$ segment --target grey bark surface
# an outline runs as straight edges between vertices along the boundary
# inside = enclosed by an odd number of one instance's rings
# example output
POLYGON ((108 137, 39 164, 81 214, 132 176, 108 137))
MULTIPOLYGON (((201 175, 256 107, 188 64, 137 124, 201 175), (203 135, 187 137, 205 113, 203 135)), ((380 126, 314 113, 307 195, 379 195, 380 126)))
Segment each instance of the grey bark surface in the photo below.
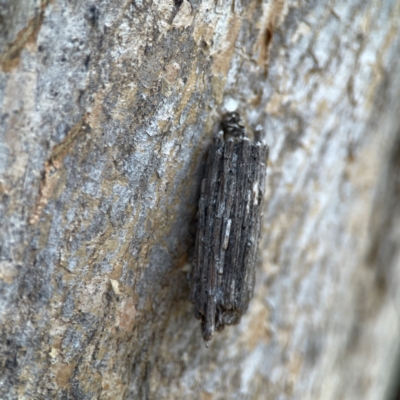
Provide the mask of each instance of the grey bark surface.
POLYGON ((394 398, 399 363, 400 257, 400 118, 400 1, 364 1, 176 1, 124 0, 112 1, 22 0, 2 2, 0 9, 0 138, 0 397, 6 399, 371 399, 394 398), (194 317, 185 270, 193 251, 196 212, 206 151, 222 108, 236 106, 251 128, 262 124, 270 148, 262 230, 254 296, 241 323, 216 335, 208 351, 203 345, 199 323, 194 317))

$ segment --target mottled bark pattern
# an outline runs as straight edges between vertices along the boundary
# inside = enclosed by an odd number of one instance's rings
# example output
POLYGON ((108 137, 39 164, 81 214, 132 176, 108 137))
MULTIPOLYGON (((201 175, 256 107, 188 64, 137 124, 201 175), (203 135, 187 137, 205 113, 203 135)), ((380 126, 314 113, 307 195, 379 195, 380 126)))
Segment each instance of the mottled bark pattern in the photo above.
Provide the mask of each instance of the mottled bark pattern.
POLYGON ((237 113, 230 113, 225 116, 222 124, 223 130, 214 139, 208 157, 205 176, 202 183, 198 214, 198 227, 194 263, 191 280, 191 295, 196 311, 196 318, 201 319, 203 337, 206 343, 212 338, 214 332, 223 329, 225 325, 237 324, 246 310, 253 294, 256 256, 259 238, 268 146, 259 142, 253 143, 246 137, 244 127, 237 113))

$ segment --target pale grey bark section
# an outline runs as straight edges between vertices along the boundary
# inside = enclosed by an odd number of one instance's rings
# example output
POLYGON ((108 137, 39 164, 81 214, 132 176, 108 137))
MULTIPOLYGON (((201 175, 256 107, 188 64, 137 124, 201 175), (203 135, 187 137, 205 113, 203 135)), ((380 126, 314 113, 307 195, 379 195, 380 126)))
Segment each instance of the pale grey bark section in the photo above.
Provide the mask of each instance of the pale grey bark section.
POLYGON ((399 328, 400 238, 399 185, 400 1, 197 1, 19 1, 1 2, 0 143, 0 397, 6 399, 164 399, 179 398, 222 399, 390 399, 396 389, 399 328), (241 324, 216 335, 209 350, 205 349, 189 297, 185 266, 190 262, 204 156, 222 107, 236 105, 251 129, 261 123, 270 149, 260 257, 254 298, 241 324))

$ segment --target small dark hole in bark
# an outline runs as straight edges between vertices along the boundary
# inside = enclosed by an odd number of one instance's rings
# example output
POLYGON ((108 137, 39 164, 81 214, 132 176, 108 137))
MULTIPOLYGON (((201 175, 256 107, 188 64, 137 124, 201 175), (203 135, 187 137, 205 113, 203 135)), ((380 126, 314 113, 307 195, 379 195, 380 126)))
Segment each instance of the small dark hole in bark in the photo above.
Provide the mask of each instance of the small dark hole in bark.
POLYGON ((90 53, 86 58, 84 64, 86 70, 88 70, 89 65, 90 61, 90 53))
POLYGON ((265 36, 265 46, 268 47, 272 40, 273 36, 273 31, 270 26, 269 28, 266 29, 265 36))
POLYGON ((87 18, 93 27, 94 26, 97 24, 99 17, 99 10, 93 5, 91 6, 90 6, 88 11, 87 18))

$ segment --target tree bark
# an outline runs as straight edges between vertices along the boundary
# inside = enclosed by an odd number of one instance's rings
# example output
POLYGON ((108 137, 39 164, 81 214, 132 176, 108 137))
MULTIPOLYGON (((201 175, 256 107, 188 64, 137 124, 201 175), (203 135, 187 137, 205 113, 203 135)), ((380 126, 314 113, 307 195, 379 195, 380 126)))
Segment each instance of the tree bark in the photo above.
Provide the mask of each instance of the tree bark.
POLYGON ((399 369, 400 249, 400 103, 400 1, 276 1, 122 0, 114 1, 16 0, 0 5, 0 98, 1 110, 0 173, 1 217, 0 278, 0 397, 6 399, 386 399, 395 399, 399 369), (261 124, 270 148, 263 221, 254 296, 240 324, 215 335, 209 349, 205 349, 189 295, 187 275, 193 252, 197 205, 206 152, 223 110, 237 108, 251 130, 261 124))

